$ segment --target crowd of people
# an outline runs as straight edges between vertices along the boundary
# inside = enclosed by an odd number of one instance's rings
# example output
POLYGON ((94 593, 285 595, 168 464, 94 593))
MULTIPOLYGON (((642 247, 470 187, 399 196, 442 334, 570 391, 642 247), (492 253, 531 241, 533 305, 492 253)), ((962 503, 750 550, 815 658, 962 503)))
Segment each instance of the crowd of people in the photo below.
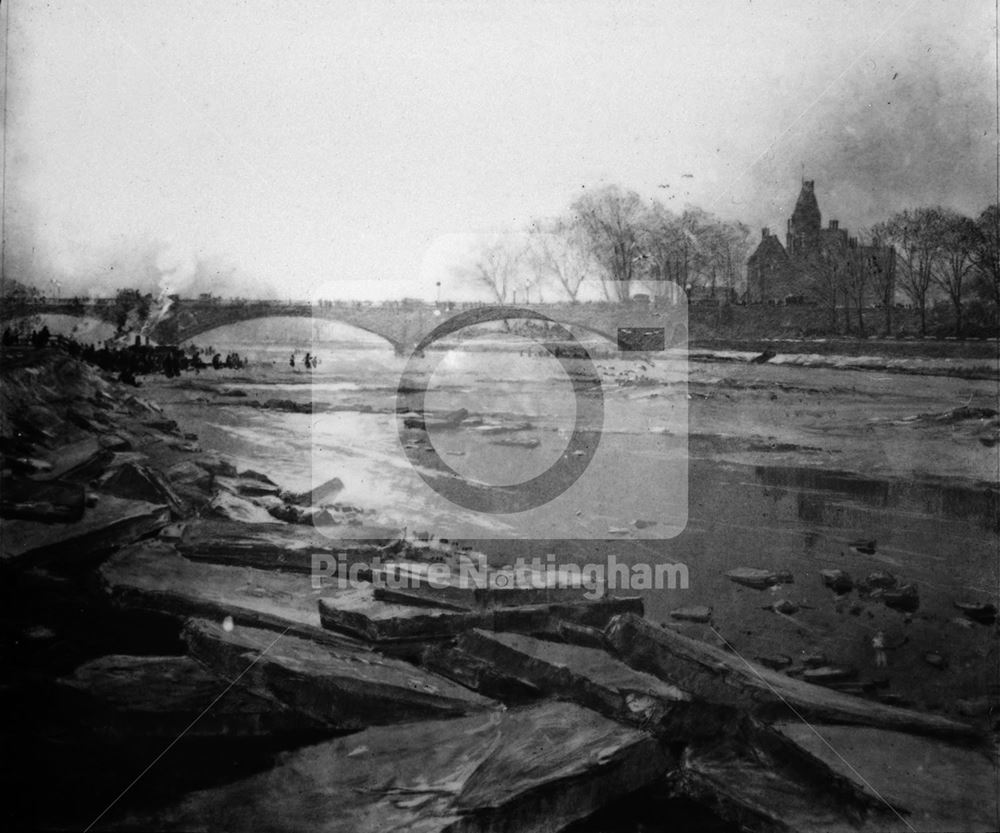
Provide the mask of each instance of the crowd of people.
MULTIPOLYGON (((306 352, 303 360, 303 364, 306 370, 312 370, 319 366, 320 360, 318 356, 313 356, 310 352, 306 352)), ((293 370, 296 366, 296 353, 294 352, 290 356, 289 365, 293 370)))
POLYGON ((5 347, 21 345, 30 346, 37 348, 42 348, 48 345, 52 337, 50 332, 47 326, 43 326, 41 329, 31 330, 30 333, 21 331, 7 327, 4 329, 0 343, 5 347))
POLYGON ((138 386, 137 376, 163 373, 168 378, 178 377, 184 372, 193 370, 197 373, 210 367, 215 370, 245 368, 249 362, 237 352, 229 352, 224 356, 212 347, 205 349, 192 345, 184 349, 174 346, 144 344, 138 335, 132 345, 125 346, 108 341, 101 346, 89 343, 82 343, 72 338, 60 335, 54 336, 44 327, 24 333, 9 327, 3 331, 2 342, 3 347, 31 347, 41 349, 51 345, 60 347, 73 356, 95 365, 105 371, 118 374, 119 381, 138 386))
MULTIPOLYGON (((117 374, 120 382, 139 386, 138 377, 143 375, 162 374, 169 378, 179 377, 182 373, 192 371, 199 373, 203 370, 242 369, 248 367, 248 360, 236 351, 218 352, 211 346, 204 348, 194 345, 182 347, 167 345, 151 345, 137 335, 133 344, 127 345, 111 340, 106 341, 102 344, 84 343, 70 337, 52 334, 47 326, 29 331, 6 327, 2 335, 2 347, 41 349, 50 346, 59 347, 71 355, 95 365, 105 371, 117 374)), ((316 369, 320 363, 320 358, 309 351, 299 360, 293 351, 288 364, 295 371, 298 363, 308 371, 316 369)))

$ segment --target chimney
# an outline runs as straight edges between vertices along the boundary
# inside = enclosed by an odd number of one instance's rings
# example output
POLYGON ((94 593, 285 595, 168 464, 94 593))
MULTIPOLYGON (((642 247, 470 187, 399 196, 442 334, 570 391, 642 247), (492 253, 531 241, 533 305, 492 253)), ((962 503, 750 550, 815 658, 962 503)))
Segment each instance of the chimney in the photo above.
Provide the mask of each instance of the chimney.
POLYGON ((829 222, 829 230, 838 230, 839 226, 839 221, 831 219, 829 222))
POLYGON ((768 227, 763 227, 761 233, 761 235, 762 239, 766 239, 770 236, 770 232, 768 227))

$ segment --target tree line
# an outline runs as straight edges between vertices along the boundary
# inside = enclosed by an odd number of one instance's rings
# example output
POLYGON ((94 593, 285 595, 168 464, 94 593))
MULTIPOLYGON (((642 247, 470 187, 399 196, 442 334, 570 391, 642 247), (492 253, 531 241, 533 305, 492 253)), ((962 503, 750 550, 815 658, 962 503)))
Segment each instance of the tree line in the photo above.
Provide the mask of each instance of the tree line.
POLYGON ((882 309, 884 334, 893 333, 893 312, 904 301, 919 313, 920 335, 927 335, 932 313, 939 331, 943 319, 947 319, 947 329, 959 338, 966 334, 969 323, 978 334, 997 334, 997 311, 1000 306, 1000 257, 998 253, 997 205, 992 205, 975 219, 941 206, 902 210, 853 238, 845 248, 827 244, 805 263, 805 287, 813 299, 829 310, 832 330, 838 329, 838 314, 843 313, 843 330, 866 336, 864 310, 873 306, 882 309))
POLYGON ((987 206, 975 219, 944 207, 928 207, 904 210, 873 227, 871 234, 874 241, 895 248, 895 288, 918 310, 922 336, 927 334, 928 314, 934 302, 944 300, 950 307, 954 334, 959 337, 965 334, 967 320, 971 317, 978 331, 996 331, 1000 297, 1000 221, 998 205, 987 206))
MULTIPOLYGON (((745 266, 751 250, 749 228, 741 222, 726 221, 693 206, 678 214, 619 185, 610 185, 582 194, 559 216, 533 220, 522 228, 480 238, 456 273, 462 279, 487 289, 498 303, 556 300, 581 301, 585 285, 599 285, 606 301, 627 301, 639 280, 655 288, 658 282, 669 282, 687 294, 733 303, 745 299, 745 266)), ((893 332, 893 310, 904 302, 918 311, 921 335, 926 335, 932 311, 940 320, 942 303, 948 305, 951 330, 961 337, 971 325, 977 332, 996 334, 1000 302, 1000 237, 997 205, 989 206, 975 219, 941 206, 902 210, 866 231, 858 232, 847 246, 825 251, 802 266, 802 290, 811 300, 829 309, 832 329, 837 330, 842 313, 844 330, 865 335, 865 309, 881 308, 885 334, 893 332)))
POLYGON ((487 289, 498 303, 541 301, 547 295, 575 303, 585 299, 586 287, 599 286, 604 300, 627 301, 637 280, 651 284, 671 282, 690 296, 697 288, 726 301, 738 299, 744 267, 749 251, 749 230, 743 223, 722 220, 694 206, 675 214, 658 201, 643 199, 638 193, 611 184, 578 197, 560 216, 535 219, 522 228, 479 238, 467 261, 456 269, 458 277, 487 289))

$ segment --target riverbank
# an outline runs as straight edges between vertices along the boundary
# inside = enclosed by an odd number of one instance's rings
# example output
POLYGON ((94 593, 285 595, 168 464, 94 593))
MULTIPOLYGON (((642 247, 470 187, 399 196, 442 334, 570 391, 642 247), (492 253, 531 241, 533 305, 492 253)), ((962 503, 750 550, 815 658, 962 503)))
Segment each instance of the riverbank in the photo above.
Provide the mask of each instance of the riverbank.
MULTIPOLYGON (((718 662, 744 687, 742 657, 781 669, 766 679, 816 722, 867 724, 867 731, 946 738, 906 741, 957 765, 967 784, 938 777, 935 811, 954 821, 956 796, 976 787, 979 768, 963 756, 971 736, 987 743, 997 658, 995 613, 988 610, 996 493, 983 492, 989 470, 975 454, 996 431, 995 416, 940 409, 941 390, 923 392, 938 408, 903 424, 873 423, 886 456, 881 469, 862 458, 871 433, 849 442, 850 409, 815 425, 788 411, 830 394, 813 380, 812 393, 774 367, 765 386, 692 376, 692 513, 689 530, 658 553, 691 564, 691 591, 644 594, 618 608, 571 603, 520 613, 499 609, 396 594, 393 600, 315 592, 308 578, 314 553, 341 556, 351 563, 448 564, 476 543, 496 567, 513 556, 509 543, 461 542, 455 547, 401 537, 394 526, 352 544, 371 507, 345 501, 335 483, 321 495, 281 479, 283 451, 235 442, 251 401, 274 398, 258 377, 221 373, 124 389, 55 351, 3 361, 3 459, 19 482, 76 484, 80 489, 21 502, 19 520, 4 519, 4 640, 12 656, 3 687, 13 738, 9 779, 24 797, 10 814, 58 827, 83 827, 247 666, 239 657, 257 657, 262 670, 234 689, 242 698, 155 768, 101 823, 185 828, 197 817, 250 827, 232 808, 270 802, 276 827, 309 821, 293 798, 310 773, 342 772, 347 758, 402 778, 451 771, 444 758, 426 761, 428 747, 502 725, 507 739, 550 732, 570 753, 543 750, 526 782, 522 747, 485 748, 473 756, 501 797, 463 780, 461 802, 405 805, 381 792, 360 800, 350 783, 332 788, 347 819, 390 810, 408 820, 456 816, 482 830, 508 824, 517 800, 548 814, 553 806, 530 804, 537 791, 576 797, 582 811, 550 816, 552 830, 631 796, 636 808, 664 802, 694 829, 748 822, 749 807, 781 802, 754 822, 760 830, 804 822, 804 807, 761 791, 746 756, 753 749, 767 756, 782 783, 882 829, 899 822, 881 803, 820 761, 804 785, 788 767, 796 755, 815 755, 789 727, 770 734, 785 717, 712 687, 704 669, 718 662), (725 773, 691 721, 723 737, 740 764, 725 773), (31 807, 36 779, 66 798, 59 809, 31 807), (919 480, 893 462, 924 448, 930 470, 919 480), (378 670, 362 703, 346 697, 361 666, 378 670), (890 653, 888 667, 876 666, 870 640, 882 630, 890 653), (914 544, 935 528, 948 557, 914 544), (65 508, 83 513, 74 521, 23 517, 65 508), (263 650, 282 632, 302 641, 263 650), (425 720, 394 728, 370 728, 370 723, 425 720), (768 729, 740 729, 745 719, 761 720, 768 729), (634 621, 637 603, 654 627, 634 621), (858 537, 843 535, 845 512, 858 537), (830 465, 837 446, 847 466, 830 465), (381 702, 396 704, 377 720, 381 702), (790 741, 806 751, 781 752, 790 741), (763 571, 747 579, 740 566, 763 571)), ((520 555, 552 550, 565 559, 599 557, 612 548, 624 558, 649 558, 648 542, 525 542, 520 555)), ((913 393, 867 392, 856 383, 836 392, 860 413, 878 400, 876 418, 913 416, 913 393)), ((893 763, 891 752, 877 762, 860 748, 851 759, 866 771, 893 763)))

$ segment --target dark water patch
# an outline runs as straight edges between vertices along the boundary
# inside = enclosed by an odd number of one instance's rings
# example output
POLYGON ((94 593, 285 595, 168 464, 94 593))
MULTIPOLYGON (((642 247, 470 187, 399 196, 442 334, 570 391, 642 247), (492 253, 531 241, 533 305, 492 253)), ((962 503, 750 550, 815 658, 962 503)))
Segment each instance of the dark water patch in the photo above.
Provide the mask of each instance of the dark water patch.
POLYGON ((795 490, 799 495, 800 518, 808 523, 829 522, 831 509, 844 509, 844 500, 860 502, 865 507, 889 508, 973 522, 980 528, 995 532, 1000 530, 1000 491, 988 484, 961 484, 895 479, 878 479, 849 472, 821 470, 798 467, 758 466, 753 470, 757 481, 768 487, 795 490))
MULTIPOLYGON (((626 564, 682 563, 689 569, 689 588, 639 589, 649 618, 664 622, 673 608, 701 604, 713 607, 720 622, 729 622, 733 628, 775 626, 774 614, 761 614, 759 608, 772 598, 758 601, 754 591, 743 592, 724 577, 727 570, 740 566, 793 572, 796 582, 785 591, 827 611, 834 607, 818 578, 819 569, 842 566, 862 577, 874 569, 889 569, 902 581, 915 581, 923 587, 924 608, 947 620, 953 600, 988 591, 996 582, 996 495, 972 487, 914 484, 812 469, 762 467, 693 459, 690 467, 688 524, 678 536, 662 540, 583 540, 477 541, 470 543, 505 564, 515 555, 544 558, 550 552, 567 561, 581 564, 606 562, 609 555, 626 564), (851 541, 876 541, 875 553, 865 554, 851 550, 851 541)), ((820 622, 816 638, 833 624, 820 622)))

